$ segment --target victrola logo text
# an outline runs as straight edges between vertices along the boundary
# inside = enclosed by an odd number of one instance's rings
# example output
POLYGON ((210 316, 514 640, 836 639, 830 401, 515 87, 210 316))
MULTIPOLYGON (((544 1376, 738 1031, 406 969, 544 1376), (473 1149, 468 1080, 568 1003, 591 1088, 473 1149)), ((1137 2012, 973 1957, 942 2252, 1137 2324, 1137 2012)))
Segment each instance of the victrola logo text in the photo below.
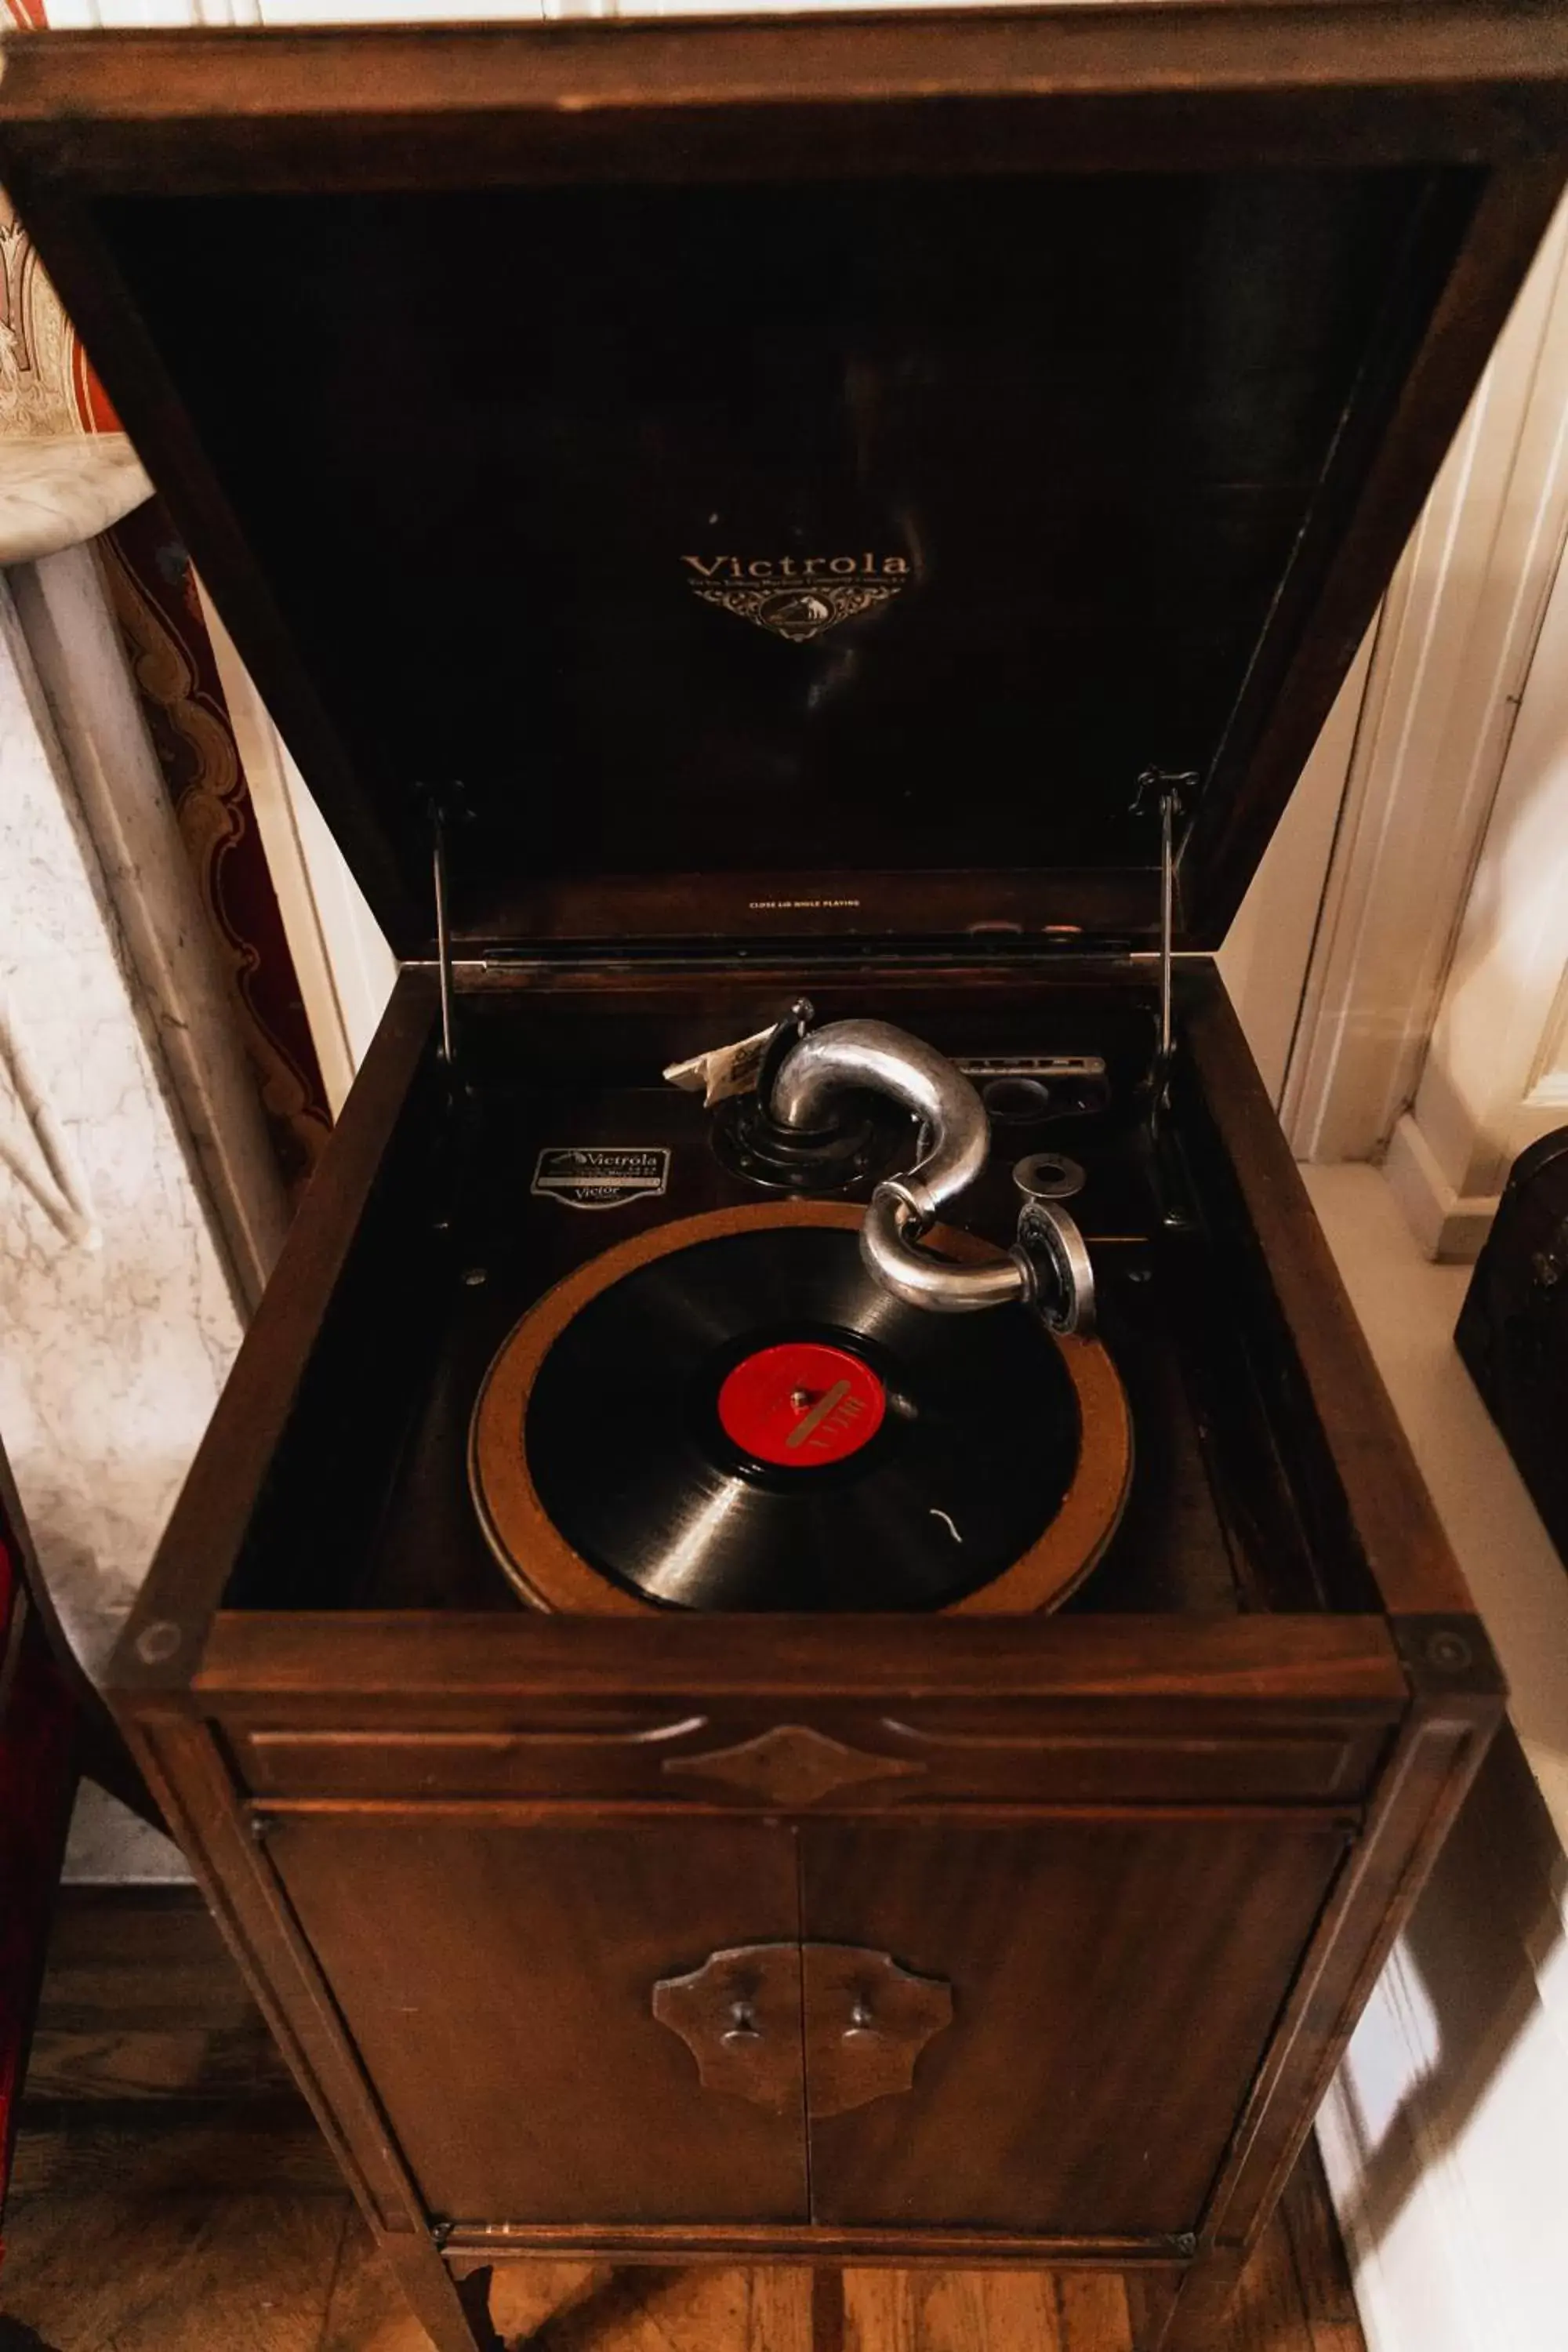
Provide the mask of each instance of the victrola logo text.
POLYGON ((837 624, 890 602, 909 582, 912 566, 904 556, 867 553, 756 558, 727 553, 682 556, 690 586, 700 598, 788 640, 806 642, 837 624))

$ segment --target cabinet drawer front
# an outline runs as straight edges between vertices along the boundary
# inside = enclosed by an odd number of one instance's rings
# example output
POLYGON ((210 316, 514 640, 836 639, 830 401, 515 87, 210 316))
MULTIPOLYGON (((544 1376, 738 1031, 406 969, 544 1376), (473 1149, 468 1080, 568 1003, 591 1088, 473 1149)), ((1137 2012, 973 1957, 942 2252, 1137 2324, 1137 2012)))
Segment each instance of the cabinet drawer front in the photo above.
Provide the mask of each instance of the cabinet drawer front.
POLYGON ((239 1780, 256 1797, 405 1801, 513 1798, 528 1801, 617 1800, 742 1808, 883 1811, 936 1803, 1345 1803, 1370 1787, 1391 1730, 1384 1714, 1269 1715, 1208 1708, 1150 1719, 1100 1706, 996 1702, 986 1706, 914 1704, 896 1712, 823 1706, 804 1713, 686 1710, 460 1727, 304 1727, 231 1724, 227 1736, 239 1780))
POLYGON ((663 1797, 671 1791, 659 1769, 666 1756, 685 1752, 708 1728, 702 1713, 668 1710, 618 1718, 537 1719, 521 1726, 410 1727, 405 1725, 348 1728, 229 1726, 226 1738, 239 1779, 253 1795, 402 1801, 502 1797, 540 1799, 663 1797))

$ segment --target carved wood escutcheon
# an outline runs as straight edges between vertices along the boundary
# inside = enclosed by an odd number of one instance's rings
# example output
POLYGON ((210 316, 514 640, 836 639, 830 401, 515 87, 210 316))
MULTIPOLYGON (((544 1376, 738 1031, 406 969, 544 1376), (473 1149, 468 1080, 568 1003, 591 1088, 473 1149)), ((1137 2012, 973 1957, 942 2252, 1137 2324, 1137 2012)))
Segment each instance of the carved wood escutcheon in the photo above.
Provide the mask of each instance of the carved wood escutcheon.
POLYGON ((685 2042, 695 2060, 703 2087, 740 2097, 776 2115, 804 2120, 805 2093, 800 2002, 801 1991, 800 1946, 793 1943, 769 1943, 730 1948, 713 1953, 697 1971, 656 1981, 651 1994, 654 2018, 685 2042))
POLYGON ((881 2097, 910 2090, 917 2063, 929 2040, 952 2022, 953 1999, 950 1984, 908 1972, 884 1953, 849 1946, 807 1943, 803 1948, 805 2032, 809 2113, 813 2122, 845 2114, 881 2097))
POLYGON ((924 1763, 857 1750, 807 1726, 786 1724, 774 1727, 747 1741, 729 1748, 665 1759, 661 1769, 668 1776, 715 1780, 727 1783, 766 1803, 788 1806, 810 1804, 835 1789, 878 1780, 920 1776, 928 1769, 924 1763))

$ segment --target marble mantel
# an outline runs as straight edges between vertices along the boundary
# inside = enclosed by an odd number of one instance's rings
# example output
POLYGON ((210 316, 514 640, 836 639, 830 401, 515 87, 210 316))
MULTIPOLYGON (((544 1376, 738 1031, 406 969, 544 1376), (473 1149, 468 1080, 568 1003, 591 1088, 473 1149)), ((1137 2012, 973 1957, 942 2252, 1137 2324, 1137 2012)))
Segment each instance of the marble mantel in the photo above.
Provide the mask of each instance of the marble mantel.
POLYGON ((151 494, 151 486, 124 433, 0 437, 0 567, 36 560, 97 535, 129 513, 151 494))

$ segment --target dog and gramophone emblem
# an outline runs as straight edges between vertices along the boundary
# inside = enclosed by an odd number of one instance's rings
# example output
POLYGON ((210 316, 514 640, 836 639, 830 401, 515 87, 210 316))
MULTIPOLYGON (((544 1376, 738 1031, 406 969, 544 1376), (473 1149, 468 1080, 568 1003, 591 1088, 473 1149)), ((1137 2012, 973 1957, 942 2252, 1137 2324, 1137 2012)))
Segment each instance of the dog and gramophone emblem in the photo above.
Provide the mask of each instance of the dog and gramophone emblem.
POLYGON ((689 587, 700 599, 791 642, 809 642, 840 624, 890 603, 911 579, 913 568, 908 557, 866 553, 751 558, 731 554, 682 556, 689 587))

